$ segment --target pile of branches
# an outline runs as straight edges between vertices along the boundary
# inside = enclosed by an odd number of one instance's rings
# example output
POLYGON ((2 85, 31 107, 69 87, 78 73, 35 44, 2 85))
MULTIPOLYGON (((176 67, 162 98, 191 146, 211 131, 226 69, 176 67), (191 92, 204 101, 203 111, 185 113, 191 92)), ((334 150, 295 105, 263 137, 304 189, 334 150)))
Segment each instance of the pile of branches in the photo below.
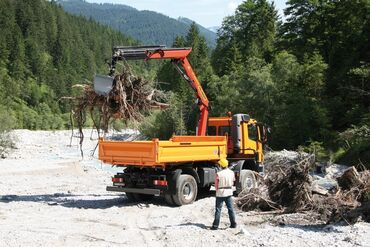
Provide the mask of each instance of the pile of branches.
POLYGON ((139 121, 143 119, 144 114, 153 108, 163 109, 168 107, 168 105, 157 101, 163 97, 163 93, 157 90, 153 89, 150 82, 140 77, 133 75, 130 68, 126 64, 121 74, 115 76, 112 87, 112 90, 106 95, 97 94, 91 84, 80 84, 72 86, 75 88, 82 88, 82 93, 76 97, 64 97, 73 101, 71 113, 72 128, 76 123, 80 134, 80 145, 82 145, 83 139, 84 137, 82 129, 86 121, 86 115, 90 114, 91 118, 99 136, 100 136, 101 132, 106 133, 112 120, 120 119, 125 123, 132 121, 139 121))
POLYGON ((237 203, 242 210, 247 211, 258 209, 263 211, 276 210, 280 210, 284 208, 284 212, 293 212, 305 207, 310 200, 312 194, 310 190, 311 182, 308 171, 315 157, 304 154, 300 154, 299 157, 290 158, 285 156, 278 156, 274 159, 268 162, 265 168, 265 177, 257 176, 259 186, 248 191, 242 191, 239 196, 237 203), (297 163, 296 160, 300 160, 297 163))
POLYGON ((338 187, 326 195, 322 195, 317 193, 313 196, 312 210, 320 214, 322 218, 321 219, 328 223, 335 223, 343 220, 349 223, 354 223, 360 219, 370 222, 370 171, 366 170, 359 173, 355 167, 349 167, 341 176, 336 179, 338 183, 338 187))
POLYGON ((337 178, 338 186, 331 190, 323 193, 324 189, 316 189, 312 185, 312 178, 309 174, 310 169, 314 166, 315 160, 314 155, 301 154, 293 158, 275 157, 276 159, 269 162, 264 177, 259 176, 259 186, 248 191, 242 191, 236 204, 244 211, 258 210, 267 211, 273 211, 281 213, 297 213, 301 212, 312 213, 313 218, 329 223, 334 223, 343 220, 353 224, 361 217, 365 220, 370 221, 370 171, 358 172, 355 167, 351 167, 343 173, 343 175, 337 178))

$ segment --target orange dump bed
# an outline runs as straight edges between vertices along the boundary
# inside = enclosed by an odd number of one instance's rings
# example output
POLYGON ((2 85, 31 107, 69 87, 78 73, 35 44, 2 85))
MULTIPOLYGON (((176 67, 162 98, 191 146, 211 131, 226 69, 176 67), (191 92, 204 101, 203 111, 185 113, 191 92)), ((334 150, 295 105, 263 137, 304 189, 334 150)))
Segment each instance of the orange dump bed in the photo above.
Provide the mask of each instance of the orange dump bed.
POLYGON ((167 141, 159 141, 158 139, 154 139, 151 141, 112 141, 103 139, 99 140, 99 160, 112 165, 125 166, 135 165, 136 166, 160 166, 197 161, 216 161, 227 156, 227 138, 224 136, 175 136, 167 141))

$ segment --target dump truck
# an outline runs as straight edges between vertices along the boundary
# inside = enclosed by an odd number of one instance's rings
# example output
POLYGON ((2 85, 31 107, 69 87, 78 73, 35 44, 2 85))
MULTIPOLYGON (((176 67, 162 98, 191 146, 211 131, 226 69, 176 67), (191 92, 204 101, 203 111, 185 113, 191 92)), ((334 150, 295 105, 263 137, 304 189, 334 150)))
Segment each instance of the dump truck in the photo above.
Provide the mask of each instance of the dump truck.
POLYGON ((209 191, 215 180, 215 176, 219 169, 217 164, 218 160, 225 158, 229 160, 230 167, 235 173, 236 177, 235 188, 237 193, 245 189, 249 189, 256 186, 255 172, 263 170, 263 148, 266 141, 266 127, 252 118, 247 114, 233 114, 229 113, 223 117, 209 117, 209 101, 190 64, 188 56, 192 50, 191 48, 167 48, 163 46, 153 46, 123 47, 113 47, 113 54, 110 63, 110 72, 108 76, 95 76, 94 83, 96 92, 104 96, 111 90, 114 83, 114 77, 116 62, 123 60, 138 60, 169 59, 194 91, 199 109, 199 117, 195 136, 174 136, 168 140, 161 140, 157 138, 146 141, 122 141, 110 140, 101 138, 98 143, 99 159, 103 162, 114 166, 123 167, 123 171, 118 173, 112 177, 113 184, 107 187, 107 191, 125 192, 128 199, 133 201, 148 200, 156 196, 163 196, 167 204, 179 206, 192 203, 196 199, 198 194, 209 191))

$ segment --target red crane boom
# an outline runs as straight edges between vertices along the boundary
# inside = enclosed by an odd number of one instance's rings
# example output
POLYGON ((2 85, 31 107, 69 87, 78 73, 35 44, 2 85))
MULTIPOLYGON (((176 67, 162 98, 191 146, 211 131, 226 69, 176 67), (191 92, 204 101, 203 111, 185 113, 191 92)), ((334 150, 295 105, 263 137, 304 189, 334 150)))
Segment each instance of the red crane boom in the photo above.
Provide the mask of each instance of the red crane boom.
POLYGON ((207 124, 209 111, 209 102, 207 97, 200 83, 197 78, 187 57, 193 49, 191 48, 167 48, 163 46, 139 46, 137 47, 114 47, 113 50, 112 60, 110 64, 110 75, 113 76, 115 71, 115 66, 117 61, 124 60, 139 60, 162 59, 170 59, 180 73, 189 84, 194 91, 196 96, 198 100, 198 106, 200 111, 200 115, 197 126, 197 135, 202 136, 206 135, 207 124))

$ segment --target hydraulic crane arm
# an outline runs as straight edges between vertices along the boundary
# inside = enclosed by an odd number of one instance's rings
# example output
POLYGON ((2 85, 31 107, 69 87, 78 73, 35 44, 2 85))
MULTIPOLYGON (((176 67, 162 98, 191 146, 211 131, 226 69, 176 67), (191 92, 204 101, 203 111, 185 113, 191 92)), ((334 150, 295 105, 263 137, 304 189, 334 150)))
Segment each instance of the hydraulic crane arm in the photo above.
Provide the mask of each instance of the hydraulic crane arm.
POLYGON ((117 61, 126 60, 139 60, 162 59, 171 59, 171 60, 177 69, 184 78, 195 92, 195 94, 198 100, 198 104, 200 111, 200 115, 197 127, 197 135, 201 136, 205 136, 206 134, 209 107, 209 102, 207 97, 204 92, 202 87, 195 74, 187 58, 192 50, 191 48, 167 48, 163 46, 148 46, 128 47, 124 47, 120 46, 113 48, 113 52, 112 59, 110 63, 110 76, 114 76, 117 61))

